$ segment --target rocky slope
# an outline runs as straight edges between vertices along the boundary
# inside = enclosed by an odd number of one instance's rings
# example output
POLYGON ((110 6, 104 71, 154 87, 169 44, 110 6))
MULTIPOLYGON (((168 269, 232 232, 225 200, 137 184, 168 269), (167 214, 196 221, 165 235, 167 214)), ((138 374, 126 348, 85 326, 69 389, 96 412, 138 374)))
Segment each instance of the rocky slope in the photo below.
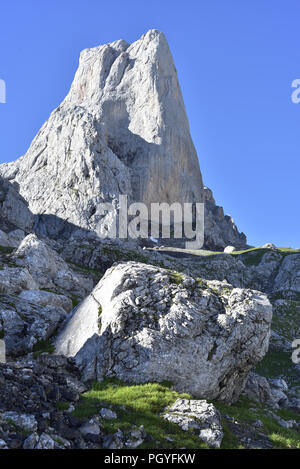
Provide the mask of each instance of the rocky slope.
POLYGON ((298 289, 297 271, 287 272, 286 266, 299 262, 300 253, 266 249, 253 250, 243 253, 207 255, 203 252, 179 259, 172 257, 177 251, 135 249, 108 243, 58 243, 29 234, 17 249, 1 248, 2 290, 0 306, 0 337, 6 341, 8 363, 0 366, 0 447, 49 448, 70 448, 177 447, 185 440, 186 447, 200 447, 204 444, 225 447, 296 447, 299 443, 300 390, 299 366, 291 362, 291 341, 299 334, 298 289), (123 383, 106 378, 98 388, 85 381, 90 372, 107 370, 112 365, 107 375, 137 382, 173 378, 176 389, 194 394, 176 394, 162 383, 157 398, 155 387, 139 384, 144 406, 150 406, 151 423, 139 411, 141 403, 135 393, 139 388, 126 388, 127 404, 124 409, 123 383), (85 343, 78 353, 77 363, 51 354, 58 345, 66 348, 70 324, 82 311, 95 330, 84 330, 84 320, 76 325, 83 340, 96 331, 96 336, 85 343), (270 349, 255 373, 251 373, 244 391, 247 397, 238 397, 243 390, 247 372, 266 353, 270 316, 270 306, 265 295, 245 288, 255 286, 267 293, 274 307, 270 349), (213 425, 197 399, 197 378, 201 386, 202 397, 210 397, 222 416, 213 425), (189 399, 188 409, 199 409, 199 413, 182 409, 179 415, 188 414, 181 419, 172 407, 178 399, 189 399), (93 264, 93 268, 76 265, 82 257, 93 264), (220 389, 217 385, 227 371, 230 378, 220 389), (237 402, 228 407, 218 399, 232 400, 232 392, 237 402), (81 298, 82 302, 74 308, 66 323, 62 324, 70 310, 81 298), (113 265, 97 286, 97 281, 107 267, 113 265), (163 418, 167 418, 169 427, 161 427, 163 418), (106 345, 105 353, 99 354, 101 343, 106 345), (169 374, 174 361, 177 373, 169 374), (160 351, 173 359, 164 361, 160 351), (20 282, 20 271, 27 280, 20 282), (207 278, 219 277, 218 282, 207 278), (279 278, 286 289, 280 288, 279 278), (84 366, 87 357, 90 367, 84 366), (136 358, 142 367, 133 363, 136 358), (228 277, 234 287, 226 283, 228 277), (99 308, 99 297, 104 306, 99 308))

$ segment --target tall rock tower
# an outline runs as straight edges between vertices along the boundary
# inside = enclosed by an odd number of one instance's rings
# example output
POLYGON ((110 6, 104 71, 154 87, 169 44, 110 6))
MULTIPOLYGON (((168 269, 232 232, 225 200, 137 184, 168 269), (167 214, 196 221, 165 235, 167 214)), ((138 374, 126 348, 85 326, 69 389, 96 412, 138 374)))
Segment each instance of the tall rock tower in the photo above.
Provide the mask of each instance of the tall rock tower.
POLYGON ((131 45, 122 40, 81 52, 79 66, 69 93, 63 102, 50 116, 32 143, 27 153, 16 162, 0 165, 0 174, 4 177, 19 182, 21 195, 29 202, 29 206, 47 235, 60 236, 65 230, 65 223, 89 230, 95 231, 102 215, 98 212, 99 202, 116 202, 121 194, 128 195, 130 201, 145 202, 148 206, 152 202, 206 202, 206 245, 213 248, 221 248, 228 244, 245 245, 245 235, 239 233, 230 217, 224 217, 223 210, 215 205, 211 192, 203 184, 198 159, 191 137, 184 104, 172 56, 164 34, 156 30, 151 30, 131 45))

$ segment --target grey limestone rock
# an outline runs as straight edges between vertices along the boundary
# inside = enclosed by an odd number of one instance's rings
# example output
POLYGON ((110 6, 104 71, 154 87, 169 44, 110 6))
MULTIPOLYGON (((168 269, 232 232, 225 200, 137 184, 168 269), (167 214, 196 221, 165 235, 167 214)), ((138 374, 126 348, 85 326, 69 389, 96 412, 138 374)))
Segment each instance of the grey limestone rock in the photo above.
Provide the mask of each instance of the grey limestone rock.
POLYGON ((46 306, 50 305, 62 308, 68 313, 72 310, 72 303, 71 299, 63 295, 57 294, 51 292, 40 290, 24 290, 19 294, 19 298, 23 299, 29 302, 42 306, 46 306))
POLYGON ((26 232, 30 232, 33 226, 33 216, 28 208, 28 204, 24 198, 19 193, 19 186, 16 182, 12 183, 0 176, 0 229, 6 233, 9 233, 18 229, 26 232))
POLYGON ((118 264, 109 269, 88 298, 89 308, 75 310, 56 341, 56 352, 74 356, 81 368, 86 379, 101 379, 105 376, 114 376, 126 381, 139 382, 171 380, 179 391, 188 391, 199 397, 231 401, 238 397, 247 379, 248 372, 266 353, 268 346, 272 308, 266 296, 256 291, 234 288, 227 283, 199 281, 185 275, 176 274, 163 269, 139 263, 118 264))
POLYGON ((61 324, 68 314, 62 307, 47 305, 42 306, 37 303, 33 303, 26 299, 11 295, 4 295, 0 294, 0 328, 5 342, 7 354, 11 356, 19 356, 32 351, 34 345, 41 341, 48 340, 61 324))
MULTIPOLYGON (((80 297, 84 297, 87 293, 91 291, 93 287, 93 283, 91 279, 83 274, 78 272, 74 272, 62 258, 42 240, 38 238, 35 234, 29 234, 22 242, 12 257, 16 265, 28 270, 30 274, 39 288, 51 288, 56 287, 63 292, 69 292, 80 297)), ((27 290, 33 290, 37 287, 32 286, 27 290)))
POLYGON ((177 424, 185 431, 190 430, 199 433, 199 438, 205 442, 209 446, 215 448, 220 448, 224 434, 221 422, 221 416, 217 409, 211 404, 204 400, 197 400, 177 399, 175 403, 170 407, 166 411, 163 415, 164 419, 177 424))
POLYGON ((236 249, 234 246, 226 246, 224 249, 224 253, 231 253, 237 250, 236 249))
POLYGON ((28 431, 33 431, 37 430, 38 425, 36 419, 33 415, 21 414, 18 413, 13 411, 8 411, 6 412, 0 413, 0 422, 3 422, 8 421, 12 422, 18 427, 21 429, 28 431))
POLYGON ((243 246, 247 243, 245 236, 239 233, 230 216, 224 216, 223 208, 216 206, 211 192, 203 184, 197 156, 191 137, 184 104, 172 56, 164 34, 156 30, 150 30, 132 45, 122 40, 83 51, 80 56, 79 66, 69 93, 58 108, 54 110, 33 141, 27 153, 15 162, 0 165, 0 173, 6 178, 19 184, 21 193, 29 203, 29 207, 35 216, 35 228, 47 236, 67 236, 78 227, 85 230, 103 234, 113 223, 112 213, 117 211, 119 194, 127 195, 130 202, 143 202, 148 206, 154 202, 206 202, 206 245, 223 249, 226 245, 243 246), (113 212, 102 213, 99 203, 113 203, 113 212))

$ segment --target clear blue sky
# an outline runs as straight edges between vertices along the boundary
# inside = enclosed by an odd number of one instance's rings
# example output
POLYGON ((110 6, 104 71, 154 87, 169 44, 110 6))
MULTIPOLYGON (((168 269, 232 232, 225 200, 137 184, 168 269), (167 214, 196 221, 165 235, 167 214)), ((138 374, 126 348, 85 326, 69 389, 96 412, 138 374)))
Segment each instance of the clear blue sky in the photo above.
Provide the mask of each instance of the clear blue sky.
POLYGON ((0 78, 5 80, 7 87, 7 104, 0 104, 0 162, 12 161, 26 152, 33 138, 52 110, 57 107, 67 93, 78 64, 79 52, 83 49, 123 38, 132 43, 150 28, 161 29, 167 36, 175 61, 205 184, 213 190, 216 200, 235 220, 240 230, 246 233, 249 243, 256 245, 271 241, 279 246, 300 247, 300 218, 299 214, 300 174, 300 106, 291 102, 291 82, 300 76, 300 0, 159 0, 144 1, 60 0, 12 0, 0 3, 0 78))

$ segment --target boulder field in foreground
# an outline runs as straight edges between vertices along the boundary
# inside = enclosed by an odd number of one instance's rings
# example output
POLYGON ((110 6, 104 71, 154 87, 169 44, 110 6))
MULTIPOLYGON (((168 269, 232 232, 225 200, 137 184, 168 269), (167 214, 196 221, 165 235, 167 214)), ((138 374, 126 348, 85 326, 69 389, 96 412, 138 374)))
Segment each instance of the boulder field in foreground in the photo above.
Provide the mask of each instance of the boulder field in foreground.
POLYGON ((105 377, 116 377, 127 382, 172 381, 176 390, 189 392, 198 397, 235 401, 242 391, 251 368, 263 358, 268 348, 272 315, 272 307, 265 295, 257 291, 233 287, 225 282, 201 280, 142 263, 129 262, 116 265, 109 269, 90 295, 72 314, 56 342, 56 352, 75 357, 86 380, 95 379, 101 380, 105 377))

